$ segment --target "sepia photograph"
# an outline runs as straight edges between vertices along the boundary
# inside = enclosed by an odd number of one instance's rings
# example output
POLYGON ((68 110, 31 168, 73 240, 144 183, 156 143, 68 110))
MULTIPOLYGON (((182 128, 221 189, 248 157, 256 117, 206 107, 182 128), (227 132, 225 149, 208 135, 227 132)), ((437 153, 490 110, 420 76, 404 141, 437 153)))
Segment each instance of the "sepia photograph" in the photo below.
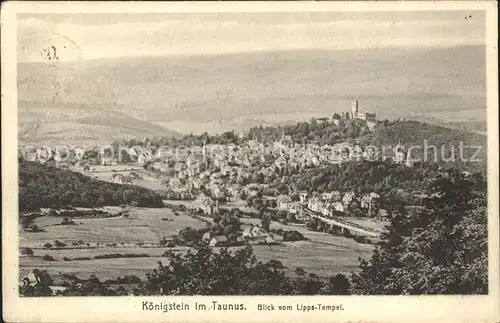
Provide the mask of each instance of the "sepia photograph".
MULTIPOLYGON (((480 297, 488 311, 472 310, 467 315, 490 322, 498 313, 498 261, 498 122, 496 5, 485 3, 434 5, 420 1, 408 6, 371 3, 343 4, 295 3, 288 8, 278 3, 178 4, 155 9, 116 3, 114 9, 99 3, 55 6, 13 4, 2 12, 2 25, 7 23, 7 12, 11 12, 9 45, 2 35, 2 56, 9 51, 9 69, 2 67, 2 160, 4 269, 6 256, 11 259, 10 296, 18 302, 49 300, 54 307, 94 299, 103 305, 119 296, 135 305, 135 320, 157 311, 161 320, 170 320, 164 313, 202 313, 233 312, 234 316, 269 313, 309 321, 319 312, 324 320, 346 320, 373 300, 359 296, 398 296, 405 300, 439 296, 480 297), (248 302, 238 296, 265 296, 264 301, 248 302), (186 301, 188 296, 203 297, 194 302, 186 301)), ((112 321, 118 307, 108 309, 109 316, 85 320, 112 321)), ((14 322, 23 317, 18 306, 9 312, 14 322)), ((370 322, 383 319, 372 314, 370 322)))

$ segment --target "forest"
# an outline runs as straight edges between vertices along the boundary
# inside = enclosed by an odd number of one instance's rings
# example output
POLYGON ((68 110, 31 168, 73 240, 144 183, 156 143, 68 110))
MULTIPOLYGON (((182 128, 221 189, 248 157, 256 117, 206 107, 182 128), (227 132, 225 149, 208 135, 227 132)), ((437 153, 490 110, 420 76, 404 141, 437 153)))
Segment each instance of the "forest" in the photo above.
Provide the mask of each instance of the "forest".
POLYGON ((33 211, 42 208, 60 209, 68 206, 92 208, 98 206, 109 206, 132 205, 144 207, 161 207, 163 204, 161 196, 153 191, 140 187, 129 185, 123 185, 96 180, 76 172, 43 165, 37 163, 19 160, 19 212, 33 211))
POLYGON ((335 164, 308 170, 303 173, 298 174, 281 178, 275 181, 271 187, 277 189, 281 194, 285 194, 290 191, 305 190, 310 192, 315 191, 320 193, 333 191, 337 190, 342 191, 348 191, 353 190, 360 193, 376 192, 379 194, 387 193, 392 190, 402 189, 410 192, 420 190, 426 187, 439 173, 439 167, 434 164, 430 164, 426 165, 421 168, 412 168, 402 165, 396 164, 389 160, 384 161, 354 161, 340 165, 335 164))

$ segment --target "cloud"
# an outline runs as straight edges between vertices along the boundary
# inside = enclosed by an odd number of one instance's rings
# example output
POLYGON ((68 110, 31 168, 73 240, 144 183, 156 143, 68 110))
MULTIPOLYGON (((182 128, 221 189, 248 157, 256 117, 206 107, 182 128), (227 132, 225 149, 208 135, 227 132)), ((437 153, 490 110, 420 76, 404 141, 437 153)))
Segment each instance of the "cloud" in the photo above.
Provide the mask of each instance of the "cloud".
POLYGON ((324 49, 329 50, 380 47, 406 47, 410 46, 429 47, 444 47, 485 43, 484 20, 478 19, 466 22, 461 19, 443 19, 443 17, 420 19, 403 18, 398 20, 382 19, 340 19, 328 21, 324 16, 316 21, 311 15, 295 15, 296 19, 264 19, 256 13, 253 18, 247 16, 243 19, 226 15, 222 19, 215 16, 205 17, 186 13, 185 17, 177 16, 173 20, 166 14, 163 19, 146 20, 142 21, 125 19, 107 24, 74 22, 69 19, 62 20, 27 17, 18 20, 18 55, 20 61, 39 61, 44 59, 40 53, 47 46, 53 45, 58 47, 61 60, 86 59, 151 55, 210 54, 237 52, 266 51, 286 49, 324 49))

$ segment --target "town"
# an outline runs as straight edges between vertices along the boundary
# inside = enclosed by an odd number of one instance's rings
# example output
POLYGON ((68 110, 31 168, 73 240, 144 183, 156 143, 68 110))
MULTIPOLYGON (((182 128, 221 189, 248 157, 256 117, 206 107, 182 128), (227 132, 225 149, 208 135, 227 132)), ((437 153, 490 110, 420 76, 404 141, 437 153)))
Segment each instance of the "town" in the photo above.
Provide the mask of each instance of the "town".
MULTIPOLYGON (((58 254, 68 264, 86 261, 93 271, 93 262, 106 260, 110 262, 141 258, 141 262, 157 257, 172 257, 192 248, 230 249, 239 250, 245 246, 253 246, 256 255, 275 258, 276 254, 305 242, 312 248, 337 241, 332 256, 343 249, 350 250, 345 266, 353 262, 355 255, 369 253, 382 238, 394 214, 385 208, 403 200, 405 212, 413 216, 426 209, 423 200, 433 197, 424 188, 428 182, 447 175, 443 168, 418 162, 398 142, 397 149, 374 151, 363 139, 381 127, 392 125, 388 120, 377 121, 373 112, 359 113, 359 101, 353 101, 352 111, 296 125, 314 133, 314 127, 324 127, 334 134, 332 142, 324 143, 287 134, 290 128, 251 129, 245 134, 226 133, 218 136, 190 136, 175 143, 160 145, 164 139, 148 138, 141 140, 118 140, 107 147, 74 148, 25 145, 19 147, 19 160, 64 172, 81 175, 90 180, 113 185, 92 204, 90 193, 79 199, 69 192, 62 195, 59 203, 42 202, 41 207, 29 206, 20 215, 21 231, 28 239, 19 250, 25 267, 20 285, 28 289, 40 285, 44 271, 25 271, 41 261, 46 262, 57 261, 58 254), (129 235, 128 229, 148 227, 147 234, 129 235), (347 136, 346 128, 357 128, 353 136, 347 136), (141 201, 140 194, 148 194, 150 201, 141 201), (156 201, 148 192, 154 192, 162 201, 156 201), (262 136, 263 131, 281 135, 262 136), (35 253, 46 253, 42 258, 33 257, 35 253), (321 240, 317 241, 314 233, 322 233, 321 240), (110 227, 120 230, 110 235, 110 227), (357 176, 368 179, 359 181, 353 180, 357 176), (134 193, 134 189, 147 190, 142 193, 134 193)), ((55 295, 67 292, 67 287, 50 283, 51 293, 55 295)), ((137 283, 141 281, 135 272, 119 281, 137 283)), ((295 259, 285 252, 281 261, 295 263, 295 259)), ((304 269, 298 265, 293 275, 305 275, 304 269)))
MULTIPOLYGON (((291 191, 286 194, 281 194, 269 188, 270 184, 283 176, 303 173, 308 170, 329 165, 363 160, 382 161, 389 159, 394 163, 414 167, 411 157, 401 151, 389 155, 377 154, 370 150, 364 151, 357 141, 344 141, 334 145, 312 143, 308 142, 294 143, 291 137, 283 132, 281 138, 272 142, 259 142, 251 140, 238 144, 223 145, 215 144, 205 144, 201 147, 192 146, 182 147, 161 147, 148 145, 148 139, 144 140, 146 145, 130 147, 106 148, 67 148, 63 151, 48 151, 43 147, 24 146, 19 148, 20 158, 29 161, 43 163, 52 163, 55 167, 77 171, 96 178, 99 173, 109 173, 108 177, 97 178, 124 185, 139 185, 142 175, 152 178, 156 185, 146 187, 164 190, 165 200, 177 200, 192 201, 192 205, 200 208, 210 215, 218 212, 219 205, 223 203, 231 203, 235 205, 248 199, 264 196, 276 208, 287 212, 299 220, 307 219, 313 214, 331 219, 350 214, 352 204, 359 204, 359 208, 367 215, 379 214, 378 203, 380 196, 375 191, 357 195, 352 189, 346 192, 334 191, 322 194, 312 191, 291 191)), ((373 131, 376 125, 375 114, 358 112, 358 101, 353 101, 352 112, 342 114, 341 118, 337 119, 338 115, 322 122, 331 122, 333 127, 358 119, 373 131)))

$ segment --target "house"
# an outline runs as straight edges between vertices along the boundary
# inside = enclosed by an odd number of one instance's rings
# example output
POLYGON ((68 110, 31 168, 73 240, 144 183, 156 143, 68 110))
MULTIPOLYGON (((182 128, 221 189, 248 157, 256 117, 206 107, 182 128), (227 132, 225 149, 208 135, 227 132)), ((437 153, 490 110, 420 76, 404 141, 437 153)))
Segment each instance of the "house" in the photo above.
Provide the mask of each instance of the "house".
POLYGON ((243 230, 242 235, 244 237, 252 238, 259 237, 265 237, 267 234, 261 227, 252 225, 248 227, 247 227, 243 230))
POLYGON ((331 191, 333 192, 326 192, 322 194, 322 199, 325 201, 329 201, 333 202, 336 201, 340 201, 341 197, 341 196, 340 192, 336 191, 331 191))
POLYGON ((360 203, 361 201, 361 208, 371 209, 375 208, 380 197, 377 193, 372 192, 372 193, 367 194, 362 197, 360 203))
POLYGON ((144 151, 140 153, 138 157, 138 164, 142 166, 143 165, 152 160, 152 155, 150 151, 144 151))
POLYGON ((307 213, 300 210, 298 210, 300 211, 295 214, 294 214, 296 219, 300 221, 303 221, 309 219, 309 215, 307 213))
POLYGON ((139 153, 139 149, 138 147, 136 148, 132 147, 127 149, 127 152, 131 158, 135 158, 134 159, 138 157, 139 153))
POLYGON ((21 283, 24 286, 35 286, 38 284, 50 285, 54 282, 50 276, 47 272, 48 271, 35 269, 32 271, 26 276, 22 278, 21 283))
POLYGON ((62 286, 49 286, 50 289, 52 293, 52 295, 56 296, 57 295, 61 295, 69 288, 62 286))
POLYGON ((376 122, 372 121, 367 121, 366 124, 369 130, 372 131, 374 130, 376 126, 376 122))
POLYGON ((379 153, 372 147, 368 147, 363 153, 363 158, 367 159, 368 160, 375 160, 379 157, 379 153))
POLYGON ((300 201, 303 204, 307 203, 306 202, 309 194, 307 193, 309 192, 303 191, 302 191, 299 193, 300 201))
POLYGON ((394 157, 392 157, 394 163, 401 164, 405 163, 406 159, 406 155, 405 152, 401 151, 397 151, 394 157))
POLYGON ((132 185, 133 183, 132 178, 129 176, 125 176, 121 174, 113 174, 110 179, 110 182, 120 184, 128 184, 132 185))
MULTIPOLYGON (((38 160, 41 161, 45 161, 49 160, 52 156, 52 151, 49 147, 49 149, 44 148, 46 147, 41 147, 36 150, 38 160)), ((83 154, 82 152, 82 156, 83 158, 83 154)), ((79 149, 81 149, 80 147, 79 149)))
POLYGON ((292 214, 298 214, 300 212, 301 208, 298 202, 291 202, 288 206, 288 212, 292 214))
POLYGON ((288 210, 289 206, 292 201, 290 197, 286 195, 279 195, 277 199, 277 205, 278 209, 288 210))
POLYGON ((67 169, 69 168, 69 164, 68 161, 64 160, 64 161, 62 160, 60 161, 56 161, 55 166, 57 168, 67 169))
POLYGON ((238 236, 236 240, 236 242, 238 245, 242 245, 246 244, 247 240, 246 241, 245 237, 242 236, 238 236))
POLYGON ((331 204, 329 203, 327 203, 322 206, 321 210, 320 210, 323 216, 330 217, 332 214, 332 210, 333 208, 331 204))
POLYGON ((265 240, 266 244, 271 245, 276 245, 279 243, 277 242, 269 235, 265 238, 265 240))
POLYGON ((36 151, 34 152, 26 152, 24 155, 24 159, 27 161, 35 162, 36 161, 38 157, 36 151))
POLYGON ((354 193, 355 192, 348 192, 346 193, 345 193, 342 199, 342 203, 344 207, 345 208, 349 207, 352 202, 353 201, 354 201, 356 197, 354 193))
POLYGON ((228 244, 228 240, 226 236, 222 235, 221 236, 217 236, 211 239, 209 244, 211 248, 212 247, 218 247, 227 246, 228 244))
POLYGON ((340 212, 344 212, 345 209, 343 204, 340 202, 335 202, 333 205, 333 209, 335 209, 335 210, 340 212))
POLYGON ((318 212, 320 212, 323 205, 323 204, 319 197, 314 197, 310 199, 308 203, 308 208, 313 211, 318 212))
POLYGON ((202 237, 202 241, 209 242, 210 242, 211 238, 211 236, 210 232, 206 232, 202 237))

